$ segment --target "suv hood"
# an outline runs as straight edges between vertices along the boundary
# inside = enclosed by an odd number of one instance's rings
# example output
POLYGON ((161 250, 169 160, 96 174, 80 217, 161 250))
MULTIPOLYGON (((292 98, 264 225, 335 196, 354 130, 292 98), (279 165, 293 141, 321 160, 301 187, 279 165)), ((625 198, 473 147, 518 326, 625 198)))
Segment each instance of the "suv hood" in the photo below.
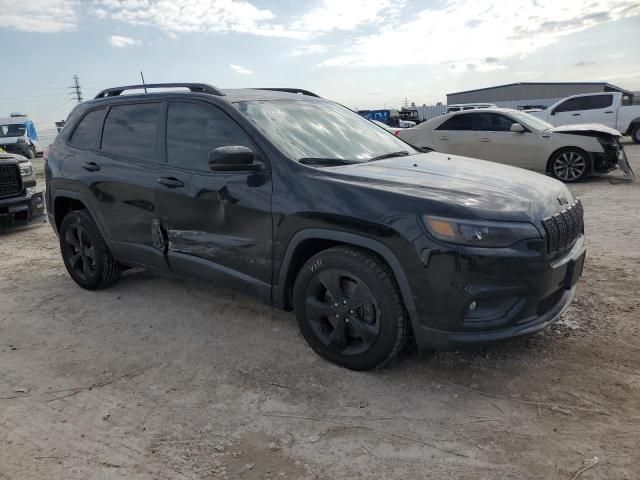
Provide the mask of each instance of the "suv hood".
POLYGON ((457 206, 461 214, 468 218, 478 218, 493 220, 528 221, 538 225, 541 220, 565 209, 573 202, 573 197, 564 184, 547 176, 519 168, 476 159, 433 152, 377 161, 322 169, 333 172, 333 180, 408 195, 424 200, 430 200, 431 207, 437 209, 437 204, 446 204, 449 212, 452 206, 457 206))
POLYGON ((601 124, 594 123, 592 124, 579 124, 563 125, 552 128, 547 131, 561 133, 582 133, 580 134, 588 133, 601 134, 603 133, 611 135, 620 137, 621 133, 617 130, 606 126, 601 124))

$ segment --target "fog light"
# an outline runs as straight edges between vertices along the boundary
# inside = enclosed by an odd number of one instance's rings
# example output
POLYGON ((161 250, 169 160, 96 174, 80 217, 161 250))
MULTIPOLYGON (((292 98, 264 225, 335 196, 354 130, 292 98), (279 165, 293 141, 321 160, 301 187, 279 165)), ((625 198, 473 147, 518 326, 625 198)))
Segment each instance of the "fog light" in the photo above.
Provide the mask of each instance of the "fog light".
POLYGON ((469 304, 468 309, 470 311, 474 311, 477 307, 477 302, 475 301, 473 301, 469 304))

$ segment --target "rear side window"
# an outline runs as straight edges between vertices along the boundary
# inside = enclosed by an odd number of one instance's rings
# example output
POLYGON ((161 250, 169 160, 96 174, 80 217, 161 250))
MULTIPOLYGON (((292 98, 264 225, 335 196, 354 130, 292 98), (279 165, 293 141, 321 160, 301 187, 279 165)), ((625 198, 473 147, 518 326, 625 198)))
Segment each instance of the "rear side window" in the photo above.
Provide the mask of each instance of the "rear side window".
POLYGON ((436 128, 436 130, 463 131, 469 131, 473 130, 472 119, 471 114, 463 114, 451 117, 442 124, 436 128))
POLYGON ((582 97, 576 97, 567 100, 559 105, 555 108, 554 113, 558 113, 565 112, 581 110, 582 108, 582 97))
POLYGON ((109 153, 146 161, 156 161, 157 130, 161 115, 161 103, 147 103, 143 104, 120 105, 112 107, 108 114, 104 124, 104 129, 102 139, 102 150, 109 153))
POLYGON ((475 115, 476 117, 476 129, 480 131, 509 132, 512 124, 516 123, 515 121, 504 115, 492 113, 479 113, 475 115))
POLYGON ((86 114, 79 123, 73 133, 70 140, 71 145, 79 148, 88 149, 97 149, 102 127, 102 124, 106 110, 107 109, 101 109, 95 110, 86 114))
POLYGON ((167 156, 169 164, 191 169, 209 171, 208 162, 209 153, 215 148, 223 146, 244 146, 252 148, 252 144, 248 136, 235 122, 231 117, 218 108, 210 105, 182 102, 176 102, 169 105, 167 120, 167 156))
POLYGON ((585 110, 596 109, 601 109, 609 107, 613 104, 613 95, 596 95, 592 96, 583 97, 583 108, 581 108, 585 110))

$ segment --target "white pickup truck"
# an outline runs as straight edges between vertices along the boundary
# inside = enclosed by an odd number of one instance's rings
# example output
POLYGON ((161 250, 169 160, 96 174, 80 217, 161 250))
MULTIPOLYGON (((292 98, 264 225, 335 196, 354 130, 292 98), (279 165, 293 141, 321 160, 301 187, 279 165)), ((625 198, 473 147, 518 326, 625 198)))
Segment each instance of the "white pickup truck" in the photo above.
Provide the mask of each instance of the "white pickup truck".
POLYGON ((630 135, 635 143, 640 143, 640 105, 633 105, 629 96, 618 92, 609 92, 605 93, 595 93, 570 96, 560 101, 544 110, 530 113, 556 126, 571 124, 602 124, 615 129, 625 135, 630 135))

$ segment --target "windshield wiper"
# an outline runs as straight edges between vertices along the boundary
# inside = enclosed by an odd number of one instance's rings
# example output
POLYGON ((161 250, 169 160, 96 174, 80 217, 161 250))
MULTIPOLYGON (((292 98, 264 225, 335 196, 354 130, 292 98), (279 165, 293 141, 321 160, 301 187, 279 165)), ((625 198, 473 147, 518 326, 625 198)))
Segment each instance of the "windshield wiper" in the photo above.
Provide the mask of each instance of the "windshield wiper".
POLYGON ((396 157, 402 157, 410 155, 410 153, 406 151, 397 151, 399 152, 394 152, 377 156, 372 158, 368 160, 369 162, 379 160, 396 157))
POLYGON ((336 166, 345 165, 349 165, 353 164, 362 163, 356 161, 337 158, 328 158, 312 157, 307 158, 303 158, 299 160, 298 159, 299 163, 306 165, 336 166))

